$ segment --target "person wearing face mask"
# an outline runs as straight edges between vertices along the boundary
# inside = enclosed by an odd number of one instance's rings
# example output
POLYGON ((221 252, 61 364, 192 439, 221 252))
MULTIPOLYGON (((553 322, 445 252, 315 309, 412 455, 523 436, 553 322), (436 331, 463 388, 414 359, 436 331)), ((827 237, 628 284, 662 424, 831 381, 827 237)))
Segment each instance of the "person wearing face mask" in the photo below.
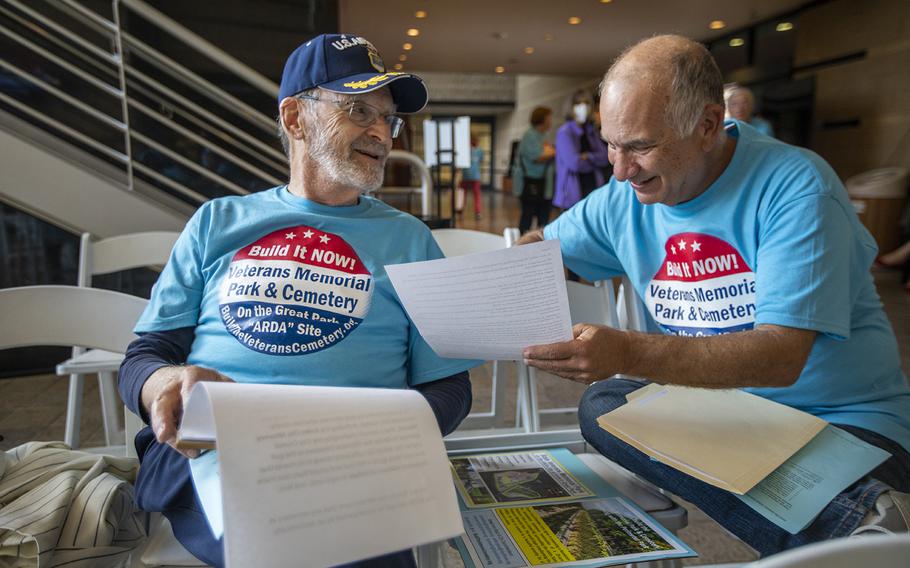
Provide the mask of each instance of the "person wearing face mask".
POLYGON ((601 138, 592 119, 593 100, 587 90, 578 90, 573 95, 571 101, 571 117, 556 133, 556 183, 554 193, 553 204, 563 209, 568 209, 583 199, 595 189, 603 185, 605 181, 603 170, 609 163, 607 147, 601 138))

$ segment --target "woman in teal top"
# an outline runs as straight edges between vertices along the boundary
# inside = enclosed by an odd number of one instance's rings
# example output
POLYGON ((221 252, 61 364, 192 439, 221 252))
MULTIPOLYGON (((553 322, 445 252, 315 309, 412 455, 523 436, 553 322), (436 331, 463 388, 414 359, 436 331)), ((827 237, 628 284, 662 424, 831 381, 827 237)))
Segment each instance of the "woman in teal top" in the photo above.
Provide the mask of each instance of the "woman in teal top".
POLYGON ((553 162, 555 151, 553 145, 545 141, 545 137, 552 125, 552 110, 547 107, 537 107, 532 112, 530 118, 530 126, 521 139, 512 172, 513 190, 521 202, 521 214, 519 222, 519 229, 522 234, 530 230, 532 219, 537 218, 537 228, 543 228, 549 221, 553 192, 553 162))

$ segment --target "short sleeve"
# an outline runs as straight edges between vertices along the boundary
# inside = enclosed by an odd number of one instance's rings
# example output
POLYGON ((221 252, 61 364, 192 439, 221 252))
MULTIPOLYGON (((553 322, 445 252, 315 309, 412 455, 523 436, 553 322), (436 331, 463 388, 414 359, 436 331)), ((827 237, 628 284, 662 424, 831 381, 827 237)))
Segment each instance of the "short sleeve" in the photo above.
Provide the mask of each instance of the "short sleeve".
MULTIPOLYGON (((409 326, 408 382, 410 386, 414 386, 445 378, 483 364, 482 360, 470 360, 439 357, 426 342, 408 314, 409 326)), ((425 257, 421 260, 433 260, 445 257, 436 242, 427 230, 425 238, 425 257)))
POLYGON ((609 187, 593 193, 557 218, 553 223, 547 225, 544 230, 544 235, 547 240, 558 239, 564 263, 572 271, 588 280, 594 281, 624 274, 620 261, 616 255, 607 220, 606 208, 610 206, 608 202, 609 187))
POLYGON ((168 261, 153 288, 149 303, 133 330, 138 332, 162 331, 197 325, 201 307, 204 285, 199 237, 200 218, 204 209, 200 209, 190 220, 175 244, 168 261))
POLYGON ((853 250, 853 227, 841 203, 831 196, 813 193, 781 205, 760 228, 756 265, 756 324, 773 324, 816 331, 840 339, 848 338, 850 330, 851 282, 850 274, 853 250))

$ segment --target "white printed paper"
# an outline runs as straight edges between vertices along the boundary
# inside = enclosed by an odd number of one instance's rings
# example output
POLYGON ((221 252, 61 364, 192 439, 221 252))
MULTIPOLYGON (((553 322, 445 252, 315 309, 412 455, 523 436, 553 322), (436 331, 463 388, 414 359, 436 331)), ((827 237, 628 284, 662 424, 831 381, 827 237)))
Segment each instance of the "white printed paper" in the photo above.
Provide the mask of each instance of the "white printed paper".
POLYGON ((423 337, 435 352, 442 357, 511 360, 521 359, 523 349, 528 346, 567 341, 573 338, 564 274, 558 241, 552 240, 501 250, 422 262, 386 266, 386 270, 402 303, 423 337))
POLYGON ((445 450, 433 412, 421 394, 411 390, 354 388, 203 382, 195 387, 188 402, 181 427, 181 438, 202 438, 216 433, 222 490, 226 566, 315 567, 342 564, 457 536, 463 531, 445 450))

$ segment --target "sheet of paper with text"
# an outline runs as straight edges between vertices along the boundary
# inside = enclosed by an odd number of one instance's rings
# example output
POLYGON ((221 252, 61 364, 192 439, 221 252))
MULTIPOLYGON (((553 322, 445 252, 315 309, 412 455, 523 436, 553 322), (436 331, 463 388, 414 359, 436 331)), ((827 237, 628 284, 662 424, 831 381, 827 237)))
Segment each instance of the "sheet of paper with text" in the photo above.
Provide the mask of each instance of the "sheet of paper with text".
POLYGON ((423 337, 438 355, 445 357, 497 360, 517 360, 522 358, 522 351, 525 347, 571 340, 573 336, 563 268, 558 241, 552 240, 500 250, 422 262, 386 266, 386 270, 402 303, 423 337))
POLYGON ((457 536, 464 531, 443 442, 432 410, 420 393, 410 390, 203 382, 196 386, 188 402, 181 429, 198 436, 216 432, 223 504, 225 556, 227 566, 314 567, 338 565, 457 536))

